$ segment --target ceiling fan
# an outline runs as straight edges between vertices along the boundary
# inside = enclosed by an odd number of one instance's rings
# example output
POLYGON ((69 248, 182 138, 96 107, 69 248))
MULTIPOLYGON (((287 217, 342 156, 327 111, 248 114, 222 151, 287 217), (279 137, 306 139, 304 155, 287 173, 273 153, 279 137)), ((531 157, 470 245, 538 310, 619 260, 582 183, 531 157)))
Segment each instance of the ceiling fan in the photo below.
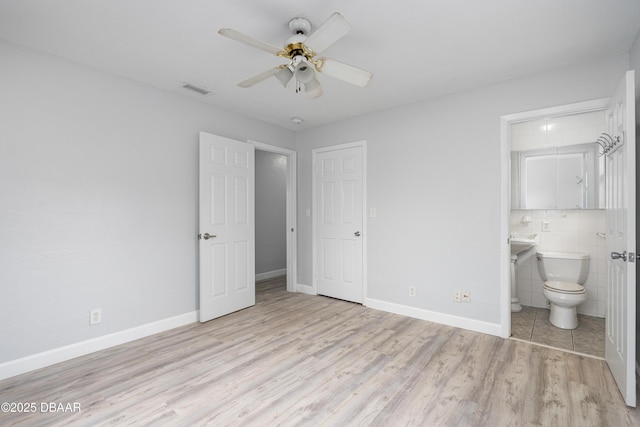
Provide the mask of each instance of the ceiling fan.
POLYGON ((372 73, 328 58, 315 58, 318 54, 325 50, 346 35, 351 29, 349 22, 340 14, 335 12, 329 18, 310 35, 311 23, 307 19, 298 17, 291 19, 288 25, 293 34, 284 42, 284 49, 228 28, 223 28, 218 31, 223 36, 281 57, 289 59, 289 64, 283 64, 238 83, 238 87, 247 88, 274 75, 284 88, 295 76, 296 92, 300 92, 304 88, 306 94, 311 98, 316 98, 323 93, 315 72, 316 71, 361 87, 367 86, 372 78, 372 73))

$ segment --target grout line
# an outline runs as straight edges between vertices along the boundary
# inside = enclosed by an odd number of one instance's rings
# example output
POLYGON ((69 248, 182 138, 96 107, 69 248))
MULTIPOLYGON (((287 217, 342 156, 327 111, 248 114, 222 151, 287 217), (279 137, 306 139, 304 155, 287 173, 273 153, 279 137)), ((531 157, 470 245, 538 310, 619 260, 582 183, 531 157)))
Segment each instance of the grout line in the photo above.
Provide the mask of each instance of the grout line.
POLYGON ((534 311, 533 322, 531 326, 530 338, 529 339, 531 342, 533 339, 533 335, 535 327, 535 322, 537 317, 537 313, 535 312, 534 311))
POLYGON ((518 341, 527 342, 544 347, 565 351, 571 353, 589 357, 594 358, 600 360, 604 360, 603 357, 592 354, 584 353, 576 350, 576 338, 574 335, 574 330, 570 330, 571 338, 571 349, 556 347, 546 344, 539 342, 533 341, 533 336, 537 322, 544 322, 544 319, 538 319, 538 314, 542 314, 542 311, 535 310, 533 313, 533 320, 530 332, 529 339, 516 338, 512 336, 509 338, 518 341))

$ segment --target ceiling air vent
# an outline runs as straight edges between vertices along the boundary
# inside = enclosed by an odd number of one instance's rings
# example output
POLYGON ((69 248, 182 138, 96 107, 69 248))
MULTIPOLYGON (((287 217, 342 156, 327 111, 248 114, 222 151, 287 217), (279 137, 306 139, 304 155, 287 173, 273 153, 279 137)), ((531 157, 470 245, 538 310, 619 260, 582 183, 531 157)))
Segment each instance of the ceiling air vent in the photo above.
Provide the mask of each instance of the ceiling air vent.
POLYGON ((199 86, 191 84, 192 83, 186 83, 182 85, 182 87, 188 90, 190 90, 197 93, 201 95, 208 95, 213 92, 212 91, 204 87, 199 86))

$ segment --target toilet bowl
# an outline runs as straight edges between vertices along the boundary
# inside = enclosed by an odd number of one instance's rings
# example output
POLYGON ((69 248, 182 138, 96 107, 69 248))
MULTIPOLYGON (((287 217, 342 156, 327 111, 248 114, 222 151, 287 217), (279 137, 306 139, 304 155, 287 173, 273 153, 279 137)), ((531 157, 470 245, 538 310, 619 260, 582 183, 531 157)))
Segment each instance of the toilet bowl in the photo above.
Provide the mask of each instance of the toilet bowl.
POLYGON ((575 329, 578 325, 577 306, 587 301, 587 294, 585 289, 582 285, 586 282, 588 276, 589 260, 589 254, 577 253, 537 252, 538 269, 544 282, 543 295, 549 300, 551 308, 549 320, 554 326, 564 329, 575 329))

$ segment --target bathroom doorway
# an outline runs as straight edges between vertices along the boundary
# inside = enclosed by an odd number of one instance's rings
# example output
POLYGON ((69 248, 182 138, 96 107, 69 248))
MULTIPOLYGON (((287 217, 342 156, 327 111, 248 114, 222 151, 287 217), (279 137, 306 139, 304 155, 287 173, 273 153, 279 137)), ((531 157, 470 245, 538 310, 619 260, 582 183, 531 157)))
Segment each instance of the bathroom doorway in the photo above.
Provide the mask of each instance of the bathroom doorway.
MULTIPOLYGON (((547 118, 566 117, 576 114, 606 110, 606 132, 595 138, 603 150, 599 155, 605 158, 606 193, 605 226, 606 249, 599 254, 605 265, 597 267, 606 270, 605 325, 605 359, 628 406, 636 406, 636 380, 635 375, 636 353, 636 292, 635 287, 636 267, 636 208, 635 183, 636 179, 634 71, 627 71, 611 98, 603 99, 511 115, 501 117, 502 184, 501 189, 501 236, 505 244, 501 246, 501 334, 505 339, 511 335, 511 304, 510 267, 512 226, 515 222, 511 212, 511 202, 514 195, 511 183, 511 160, 512 125, 521 122, 547 118)), ((547 232, 552 219, 547 217, 541 223, 540 231, 547 232)), ((533 222, 533 211, 531 216, 523 215, 519 222, 533 222)), ((562 219, 567 212, 561 209, 557 213, 562 219)), ((548 215, 549 210, 545 210, 538 215, 548 215)), ((572 249, 560 249, 566 253, 572 249)))
POLYGON ((606 225, 604 187, 604 157, 599 155, 599 145, 594 142, 606 129, 605 110, 599 110, 549 116, 510 123, 511 207, 509 224, 510 238, 514 241, 526 238, 536 243, 517 246, 511 243, 511 296, 512 300, 510 337, 601 358, 605 356, 605 316, 607 280, 605 235, 606 225), (585 253, 589 255, 589 274, 582 283, 586 292, 583 302, 577 307, 579 316, 577 329, 560 329, 549 321, 550 306, 543 292, 543 281, 538 270, 537 251, 555 253, 585 253))
MULTIPOLYGON (((587 210, 547 209, 532 209, 521 200, 519 175, 518 157, 512 154, 512 148, 517 148, 521 153, 527 149, 536 150, 535 135, 545 135, 553 141, 553 126, 560 128, 565 120, 573 123, 578 127, 585 122, 579 115, 586 115, 592 124, 594 118, 604 114, 607 103, 607 98, 591 101, 502 116, 503 194, 503 204, 502 233, 507 244, 503 247, 501 313, 502 336, 506 338, 512 335, 511 300, 512 294, 511 275, 520 280, 520 297, 516 285, 515 292, 522 305, 537 308, 546 308, 547 301, 542 294, 542 280, 538 274, 535 254, 536 250, 552 250, 557 252, 570 250, 579 251, 579 244, 572 236, 556 234, 558 230, 570 230, 572 226, 567 227, 568 218, 573 223, 588 223, 597 228, 599 220, 603 220, 603 214, 595 209, 590 216, 587 210), (533 248, 517 255, 517 259, 513 265, 510 243, 513 233, 536 235, 537 245, 533 248), (512 131, 521 133, 520 141, 514 146, 515 139, 512 131)), ((589 314, 604 317, 604 305, 593 301, 589 314)), ((591 235, 591 250, 597 255, 598 237, 598 230, 594 228, 591 235)), ((597 126, 591 135, 587 133, 593 142, 598 136, 597 126)), ((573 226, 576 233, 580 233, 578 226, 573 226)), ((552 143, 548 140, 542 143, 548 146, 552 143)), ((598 292, 596 283, 593 294, 598 292)))
MULTIPOLYGON (((517 299, 523 310, 511 312, 518 304, 508 309, 508 337, 574 352, 604 358, 605 313, 607 276, 605 260, 599 259, 605 256, 605 236, 604 186, 597 185, 598 163, 604 162, 598 155, 597 144, 592 144, 605 129, 605 110, 607 98, 594 101, 539 110, 503 117, 503 132, 507 133, 506 150, 509 188, 507 213, 504 225, 508 236, 535 236, 536 246, 517 254, 509 253, 509 295, 506 300, 517 299), (557 328, 549 322, 549 305, 542 292, 543 282, 538 272, 535 251, 566 252, 587 252, 591 257, 589 278, 585 286, 589 300, 579 308, 579 327, 573 331, 557 328), (572 186, 570 196, 559 191, 560 185, 548 183, 550 191, 541 193, 541 186, 534 188, 525 168, 527 159, 551 159, 557 164, 564 151, 572 155, 576 152, 584 153, 584 159, 590 158, 591 169, 575 173, 577 182, 589 173, 589 198, 584 185, 572 186), (515 279, 515 286, 511 286, 511 276, 515 279)), ((567 169, 554 166, 559 170, 567 169)))

